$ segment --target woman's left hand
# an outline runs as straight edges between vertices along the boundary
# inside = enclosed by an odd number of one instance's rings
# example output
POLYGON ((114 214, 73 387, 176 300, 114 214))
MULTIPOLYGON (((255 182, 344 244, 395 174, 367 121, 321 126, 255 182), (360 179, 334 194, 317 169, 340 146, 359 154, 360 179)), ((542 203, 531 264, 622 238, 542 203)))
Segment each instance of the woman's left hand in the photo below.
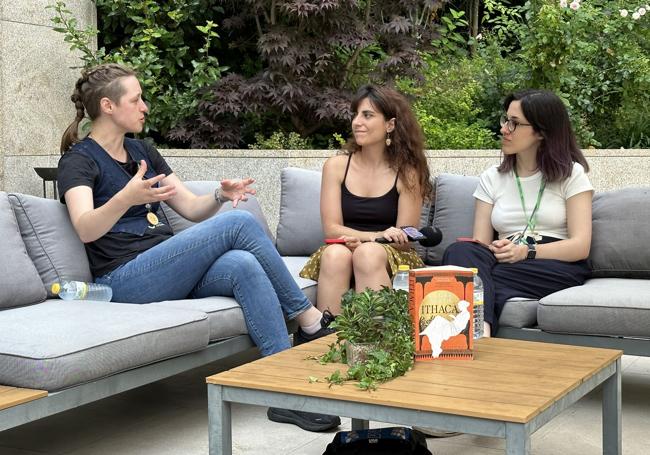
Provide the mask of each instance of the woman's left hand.
POLYGON ((498 262, 505 263, 515 263, 526 259, 528 252, 528 246, 521 244, 516 244, 507 238, 493 241, 489 246, 489 249, 493 252, 498 262))
POLYGON ((402 229, 395 227, 390 227, 381 233, 383 238, 387 240, 391 243, 401 244, 400 245, 408 243, 408 238, 402 229))
POLYGON ((249 186, 254 183, 254 178, 246 178, 244 179, 225 179, 221 181, 221 195, 226 198, 232 201, 233 207, 236 207, 239 201, 246 201, 249 194, 254 195, 257 191, 249 186))

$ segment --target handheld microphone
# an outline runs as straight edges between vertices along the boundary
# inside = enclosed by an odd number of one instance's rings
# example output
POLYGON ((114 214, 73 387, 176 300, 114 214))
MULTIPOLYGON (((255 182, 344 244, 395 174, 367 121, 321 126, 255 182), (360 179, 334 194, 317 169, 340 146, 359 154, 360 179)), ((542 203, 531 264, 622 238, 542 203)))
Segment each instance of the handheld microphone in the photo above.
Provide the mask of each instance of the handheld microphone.
MULTIPOLYGON (((443 237, 442 233, 438 228, 431 226, 427 226, 418 230, 411 227, 408 229, 401 228, 406 234, 409 241, 417 241, 422 247, 432 247, 441 243, 443 237)), ((382 237, 377 237, 374 242, 388 244, 393 242, 382 237)))

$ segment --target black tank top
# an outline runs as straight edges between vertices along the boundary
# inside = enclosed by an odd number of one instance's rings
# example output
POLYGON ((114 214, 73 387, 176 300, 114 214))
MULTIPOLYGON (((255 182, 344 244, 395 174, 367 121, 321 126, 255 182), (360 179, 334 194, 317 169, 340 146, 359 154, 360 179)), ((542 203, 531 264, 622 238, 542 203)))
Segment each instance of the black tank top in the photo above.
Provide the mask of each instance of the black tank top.
POLYGON ((351 155, 349 155, 344 177, 341 187, 341 201, 343 221, 344 226, 361 231, 382 231, 396 224, 398 211, 398 204, 399 194, 397 190, 397 175, 393 187, 384 195, 377 197, 362 197, 352 194, 347 188, 345 184, 350 163, 351 155))

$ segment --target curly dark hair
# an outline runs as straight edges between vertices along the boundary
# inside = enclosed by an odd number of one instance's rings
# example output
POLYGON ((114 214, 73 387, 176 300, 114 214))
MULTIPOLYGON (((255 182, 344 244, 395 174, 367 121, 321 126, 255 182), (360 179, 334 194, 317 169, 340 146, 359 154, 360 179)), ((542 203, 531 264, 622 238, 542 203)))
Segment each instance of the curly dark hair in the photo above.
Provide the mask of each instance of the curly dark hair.
MULTIPOLYGON (((412 191, 418 182, 423 199, 428 199, 433 192, 428 165, 424 150, 424 135, 407 99, 401 94, 395 90, 386 86, 364 85, 357 92, 351 100, 351 112, 356 113, 359 105, 363 99, 368 99, 372 106, 384 115, 387 120, 395 118, 395 127, 391 134, 391 144, 386 149, 389 166, 396 171, 403 182, 412 191), (407 178, 409 171, 414 171, 417 176, 418 181, 414 182, 407 178)), ((343 149, 347 153, 352 154, 361 150, 352 135, 343 149)))

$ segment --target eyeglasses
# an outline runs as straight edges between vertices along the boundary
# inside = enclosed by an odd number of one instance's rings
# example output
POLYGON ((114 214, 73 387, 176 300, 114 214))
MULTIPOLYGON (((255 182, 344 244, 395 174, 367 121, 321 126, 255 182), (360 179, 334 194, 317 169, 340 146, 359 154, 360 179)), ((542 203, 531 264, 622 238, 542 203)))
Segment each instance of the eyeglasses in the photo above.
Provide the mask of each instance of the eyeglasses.
POLYGON ((513 133, 516 130, 517 126, 532 126, 531 124, 523 123, 517 121, 513 119, 508 118, 505 114, 500 117, 500 123, 501 127, 507 126, 506 127, 509 133, 513 133))

